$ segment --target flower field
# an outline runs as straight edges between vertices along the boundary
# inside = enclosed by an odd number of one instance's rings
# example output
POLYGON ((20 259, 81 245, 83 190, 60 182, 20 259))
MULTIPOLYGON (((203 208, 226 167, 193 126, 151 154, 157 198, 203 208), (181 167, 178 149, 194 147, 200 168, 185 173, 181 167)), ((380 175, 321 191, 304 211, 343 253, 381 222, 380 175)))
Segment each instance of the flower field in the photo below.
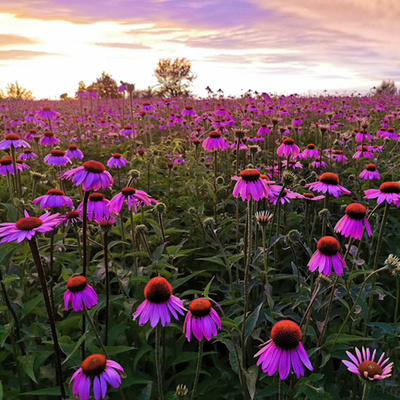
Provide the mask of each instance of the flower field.
POLYGON ((127 98, 109 101, 86 96, 60 101, 6 101, 0 104, 0 308, 0 399, 179 399, 271 399, 322 400, 351 399, 390 400, 399 399, 400 271, 400 96, 298 96, 248 95, 238 98, 210 97, 206 99, 178 98, 172 100, 127 98))

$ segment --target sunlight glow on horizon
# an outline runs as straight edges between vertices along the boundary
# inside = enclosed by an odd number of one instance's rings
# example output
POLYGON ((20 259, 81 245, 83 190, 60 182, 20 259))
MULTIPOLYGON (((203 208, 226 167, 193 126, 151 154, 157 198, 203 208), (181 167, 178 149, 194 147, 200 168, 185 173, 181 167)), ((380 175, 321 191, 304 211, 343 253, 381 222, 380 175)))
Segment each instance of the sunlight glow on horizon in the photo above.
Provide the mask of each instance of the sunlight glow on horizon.
POLYGON ((20 18, 13 14, 0 13, 0 34, 5 40, 16 34, 14 42, 0 44, 0 68, 1 78, 0 89, 4 90, 7 84, 17 81, 24 87, 32 91, 37 99, 43 98, 56 99, 64 92, 73 97, 81 80, 88 86, 99 77, 103 71, 109 73, 119 84, 120 80, 135 83, 138 90, 157 85, 153 72, 159 59, 185 57, 192 61, 192 69, 198 76, 192 88, 195 95, 206 96, 205 86, 209 86, 215 91, 220 88, 228 95, 239 95, 249 89, 274 93, 307 93, 311 91, 337 91, 358 89, 366 91, 390 76, 380 76, 378 71, 374 74, 361 74, 349 64, 340 64, 336 60, 322 57, 309 60, 302 47, 297 48, 295 44, 284 46, 263 45, 262 36, 246 45, 248 33, 238 31, 233 28, 219 30, 215 27, 176 25, 173 21, 160 23, 152 21, 128 24, 110 20, 83 24, 79 24, 56 18, 50 19, 20 18), (225 42, 208 46, 207 40, 218 40, 222 31, 226 35, 225 42), (33 43, 18 43, 18 37, 31 39, 33 43), (244 44, 239 45, 241 39, 244 44))

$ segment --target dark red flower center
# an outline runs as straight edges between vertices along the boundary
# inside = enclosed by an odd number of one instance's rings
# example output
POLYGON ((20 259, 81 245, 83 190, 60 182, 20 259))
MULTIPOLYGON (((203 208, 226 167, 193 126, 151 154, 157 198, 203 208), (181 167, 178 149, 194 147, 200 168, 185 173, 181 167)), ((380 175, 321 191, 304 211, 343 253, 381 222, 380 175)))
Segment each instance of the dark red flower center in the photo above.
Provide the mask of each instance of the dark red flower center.
POLYGON ((358 366, 358 370, 362 375, 364 378, 364 372, 367 372, 368 376, 368 377, 372 378, 376 375, 381 375, 383 371, 380 365, 373 361, 364 361, 358 366))
POLYGON ((130 126, 126 126, 125 125, 124 130, 132 130, 132 127, 130 126))
POLYGON ((26 150, 24 150, 24 154, 31 154, 32 152, 32 150, 28 149, 26 150))
POLYGON ((52 156, 61 157, 65 156, 65 152, 62 150, 52 150, 51 153, 52 156))
POLYGON ((99 193, 93 193, 89 195, 89 201, 96 202, 100 202, 104 200, 104 198, 103 194, 99 193))
POLYGON ((209 137, 211 138, 215 138, 216 139, 221 137, 221 133, 216 131, 213 131, 209 133, 209 137))
POLYGON ((80 292, 84 290, 87 287, 88 283, 87 278, 83 276, 76 276, 70 278, 67 283, 67 286, 70 291, 74 293, 80 292))
POLYGON ((328 256, 332 256, 337 254, 338 253, 340 249, 340 245, 337 239, 333 237, 329 236, 323 236, 318 242, 317 247, 318 251, 324 255, 328 256))
POLYGON ((81 367, 84 374, 89 377, 99 376, 106 368, 106 364, 107 360, 105 356, 100 354, 93 354, 85 359, 82 363, 81 367))
POLYGON ((347 206, 345 212, 348 217, 354 220, 362 220, 365 218, 367 211, 366 207, 361 204, 357 203, 352 203, 347 206))
POLYGON ((376 171, 376 165, 374 164, 368 164, 366 167, 367 170, 370 171, 376 171))
POLYGON ((8 156, 0 160, 0 165, 10 165, 12 164, 12 160, 11 156, 8 156))
POLYGON ((12 140, 12 141, 16 140, 20 140, 20 137, 18 135, 14 134, 8 134, 5 136, 5 140, 12 140))
POLYGON ((119 159, 123 156, 119 153, 114 153, 112 154, 113 158, 118 159, 119 159))
POLYGON ((191 111, 189 110, 193 110, 193 107, 191 106, 185 106, 185 109, 191 111))
POLYGON ((37 130, 35 129, 31 129, 30 128, 29 133, 34 134, 38 133, 37 132, 37 130))
POLYGON ((297 348, 302 339, 302 333, 300 328, 295 322, 288 320, 283 320, 276 323, 272 329, 271 333, 271 337, 275 345, 280 348, 284 350, 291 350, 297 348))
POLYGON ((123 188, 121 191, 124 196, 127 196, 135 194, 136 190, 135 188, 131 187, 125 187, 127 188, 123 188))
POLYGON ((47 132, 44 132, 44 136, 47 137, 53 137, 54 135, 54 133, 49 131, 45 131, 47 132))
POLYGON ((68 146, 68 150, 73 150, 71 151, 76 150, 78 149, 78 146, 76 145, 72 145, 74 144, 68 146))
POLYGON ((339 183, 339 178, 336 174, 328 172, 325 172, 327 173, 323 173, 319 178, 319 181, 325 183, 325 184, 338 185, 339 183))
POLYGON ((269 177, 267 175, 261 174, 260 173, 260 178, 264 180, 270 181, 269 177))
POLYGON ((103 173, 105 170, 105 166, 101 163, 97 161, 88 161, 84 163, 83 162, 83 166, 87 172, 98 173, 103 173))
POLYGON ((343 151, 341 150, 335 150, 334 149, 333 154, 338 155, 342 155, 343 153, 343 151))
POLYGON ((295 144, 295 140, 291 138, 286 138, 285 140, 284 138, 283 144, 286 145, 293 145, 295 144))
POLYGON ((150 280, 146 286, 144 290, 144 295, 147 300, 152 303, 158 304, 162 303, 166 303, 170 298, 173 292, 172 286, 165 278, 161 277, 155 277, 150 280))
POLYGON ((303 193, 303 196, 310 199, 315 198, 315 195, 313 193, 309 193, 307 192, 308 193, 303 193))
POLYGON ((255 169, 246 169, 242 171, 241 170, 240 177, 247 182, 253 182, 259 180, 259 179, 261 175, 259 171, 255 169))
POLYGON ((212 306, 210 301, 209 300, 204 298, 199 298, 201 299, 196 299, 191 302, 189 306, 189 309, 192 314, 196 317, 203 317, 209 315, 211 311, 212 306))
POLYGON ((149 106, 152 104, 148 102, 144 102, 143 105, 144 106, 149 106))
POLYGON ((308 149, 312 150, 315 149, 315 144, 308 144, 307 146, 307 150, 308 149))
POLYGON ((387 131, 389 133, 394 133, 394 128, 388 128, 387 131))
POLYGON ((50 111, 52 109, 48 106, 44 106, 42 110, 46 112, 50 111))
POLYGON ((400 184, 396 182, 386 182, 382 184, 381 185, 379 189, 379 190, 384 193, 394 193, 399 194, 400 192, 400 184))
POLYGON ((67 219, 71 219, 79 217, 79 212, 77 211, 71 211, 67 213, 66 216, 67 219))
POLYGON ((25 231, 29 231, 39 227, 43 224, 43 222, 40 218, 34 217, 27 217, 21 219, 16 222, 16 227, 20 230, 25 231))
POLYGON ((356 127, 356 129, 354 129, 354 133, 359 133, 359 131, 356 127))
POLYGON ((47 195, 64 196, 65 194, 62 190, 56 189, 50 189, 49 191, 48 189, 47 195))

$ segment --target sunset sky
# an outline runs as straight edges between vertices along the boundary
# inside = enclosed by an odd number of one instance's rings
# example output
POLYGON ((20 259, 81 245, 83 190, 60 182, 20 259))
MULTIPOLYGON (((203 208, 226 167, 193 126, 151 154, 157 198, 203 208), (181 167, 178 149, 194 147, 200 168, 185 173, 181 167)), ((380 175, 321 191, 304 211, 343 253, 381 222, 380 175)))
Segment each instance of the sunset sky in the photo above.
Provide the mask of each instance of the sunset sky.
POLYGON ((74 94, 81 79, 89 86, 104 70, 115 79, 135 83, 138 90, 157 85, 153 72, 159 58, 185 57, 192 61, 193 70, 198 76, 192 89, 196 95, 205 96, 207 84, 215 91, 221 88, 226 95, 239 95, 248 89, 283 94, 331 91, 359 90, 365 92, 385 79, 393 79, 400 87, 400 2, 396 0, 211 0, 196 1, 166 0, 99 0, 95 1, 67 0, 0 0, 0 89, 4 89, 8 83, 16 81, 34 93, 35 97, 57 99, 61 93, 74 94))

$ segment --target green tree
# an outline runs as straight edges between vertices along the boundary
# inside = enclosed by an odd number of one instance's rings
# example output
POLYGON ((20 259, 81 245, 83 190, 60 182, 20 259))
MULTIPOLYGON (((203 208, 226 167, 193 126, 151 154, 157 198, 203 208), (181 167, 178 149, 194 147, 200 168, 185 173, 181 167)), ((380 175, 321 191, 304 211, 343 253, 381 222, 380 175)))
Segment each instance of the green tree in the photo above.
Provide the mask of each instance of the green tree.
POLYGON ((394 95, 397 93, 397 89, 395 84, 394 81, 390 80, 384 80, 376 89, 376 94, 383 94, 390 95, 394 95))
POLYGON ((100 98, 113 99, 122 97, 118 90, 118 85, 116 81, 110 75, 103 71, 101 77, 96 80, 91 86, 94 87, 97 93, 100 98))
POLYGON ((166 97, 190 96, 190 86, 197 76, 192 71, 192 65, 190 61, 185 58, 177 58, 173 61, 169 59, 160 59, 154 72, 159 84, 158 95, 166 97))
POLYGON ((7 94, 6 97, 11 99, 20 100, 33 100, 34 98, 32 92, 32 91, 26 89, 19 85, 20 84, 16 81, 15 83, 11 83, 6 86, 6 90, 7 94))

